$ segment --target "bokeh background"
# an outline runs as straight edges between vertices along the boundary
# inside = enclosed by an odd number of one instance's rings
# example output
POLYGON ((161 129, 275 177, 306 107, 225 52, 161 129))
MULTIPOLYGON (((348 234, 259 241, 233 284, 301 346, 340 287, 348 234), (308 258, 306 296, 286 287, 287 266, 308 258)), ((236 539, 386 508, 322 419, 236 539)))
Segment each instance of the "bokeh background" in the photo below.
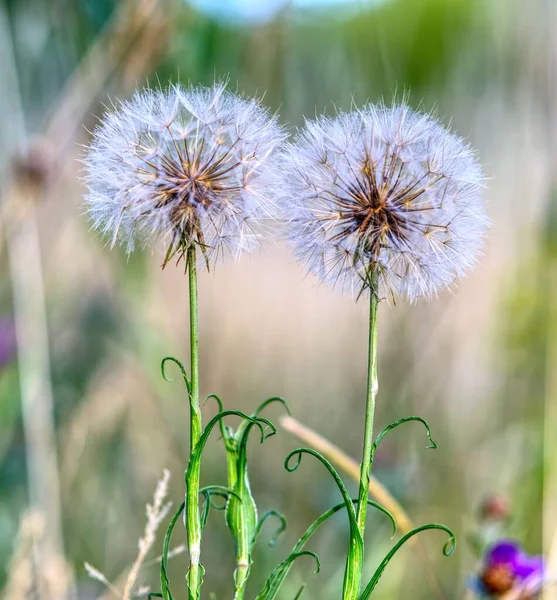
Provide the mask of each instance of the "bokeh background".
MULTIPOLYGON (((169 354, 188 361, 186 281, 181 267, 160 270, 161 253, 112 251, 91 232, 83 209, 79 158, 98 119, 114 99, 128 97, 136 87, 177 81, 206 84, 227 77, 233 90, 260 95, 292 130, 314 114, 407 94, 411 106, 433 109, 476 147, 489 179, 486 193, 493 227, 480 266, 465 280, 430 303, 381 307, 379 426, 413 413, 428 418, 440 449, 426 452, 423 433, 416 425, 392 434, 378 453, 375 472, 418 524, 434 520, 454 527, 461 543, 449 560, 439 552, 445 540, 436 532, 421 538, 442 592, 427 578, 423 562, 410 547, 403 550, 381 579, 376 599, 461 599, 478 561, 466 539, 475 528, 479 503, 490 493, 504 494, 512 504, 510 531, 532 553, 544 552, 552 565, 557 549, 557 319, 556 92, 557 6, 548 0, 403 0, 194 0, 1 0, 0 5, 0 473, 0 583, 5 600, 118 597, 85 574, 84 560, 101 570, 117 586, 135 556, 145 520, 144 509, 165 466, 172 472, 171 499, 180 502, 188 442, 187 410, 182 382, 167 383, 160 377, 160 358, 169 354), (30 556, 39 544, 43 551, 32 570, 30 556)), ((201 392, 219 392, 227 406, 247 411, 272 394, 287 398, 296 417, 357 458, 360 454, 366 371, 366 307, 306 276, 283 244, 270 242, 260 251, 201 275, 201 392)), ((283 456, 299 442, 281 430, 262 446, 250 445, 252 486, 261 510, 275 508, 286 514, 289 527, 277 547, 257 550, 251 594, 315 516, 338 501, 336 488, 322 468, 308 459, 294 475, 283 471, 283 456)), ((296 565, 281 598, 292 598, 303 580, 308 584, 304 598, 339 598, 347 524, 338 516, 309 545, 320 553, 324 569, 316 576, 303 561, 296 565)), ((233 565, 232 543, 220 513, 213 513, 204 541, 205 597, 229 598, 233 565)), ((391 544, 385 518, 372 516, 368 534, 368 574, 391 544)), ((216 435, 205 458, 203 482, 225 483, 224 455, 216 435)), ((185 555, 173 559, 171 574, 177 598, 184 598, 185 555)), ((157 566, 151 563, 141 571, 140 582, 157 589, 157 566)))

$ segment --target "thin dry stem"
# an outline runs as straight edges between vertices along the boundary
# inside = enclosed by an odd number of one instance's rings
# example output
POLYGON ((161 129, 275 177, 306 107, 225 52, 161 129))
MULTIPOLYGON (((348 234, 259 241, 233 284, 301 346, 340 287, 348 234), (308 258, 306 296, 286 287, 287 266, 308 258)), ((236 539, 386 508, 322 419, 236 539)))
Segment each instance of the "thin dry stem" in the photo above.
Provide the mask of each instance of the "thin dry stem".
POLYGON ((122 596, 121 592, 113 585, 103 573, 85 561, 84 566, 87 573, 91 579, 98 581, 107 587, 113 594, 119 598, 123 597, 122 596))
MULTIPOLYGON (((47 531, 42 543, 56 553, 62 555, 58 472, 52 418, 52 400, 42 270, 35 209, 43 194, 43 186, 29 187, 24 179, 12 171, 5 180, 2 218, 6 232, 6 241, 9 251, 18 343, 18 355, 28 458, 30 497, 31 504, 39 507, 46 512, 47 531)), ((47 148, 54 149, 49 165, 60 162, 70 146, 69 143, 95 98, 126 53, 134 43, 139 43, 145 56, 149 55, 144 33, 149 33, 149 23, 156 22, 160 32, 160 19, 155 19, 155 11, 160 12, 161 0, 126 1, 112 23, 95 42, 85 60, 80 64, 57 105, 52 118, 45 129, 45 137, 54 142, 47 148)), ((8 33, 0 37, 8 42, 3 72, 11 93, 4 99, 10 107, 12 135, 5 137, 11 140, 7 153, 24 156, 29 149, 24 117, 18 90, 15 62, 12 55, 5 15, 0 13, 0 29, 8 33)), ((35 561, 44 563, 44 548, 35 548, 35 561)), ((132 70, 143 71, 148 60, 136 64, 132 70)), ((39 599, 44 594, 38 589, 39 599)))
MULTIPOLYGON (((156 29, 160 34, 160 24, 162 0, 129 0, 120 4, 119 8, 101 33, 96 39, 85 57, 74 72, 45 128, 45 137, 56 143, 58 153, 63 155, 67 150, 76 131, 97 95, 104 87, 109 78, 133 47, 140 45, 143 58, 142 62, 134 61, 135 75, 143 74, 149 56, 153 54, 153 45, 159 46, 160 38, 156 41, 149 34, 151 23, 155 23, 156 29), (152 45, 146 45, 144 32, 152 45)), ((130 68, 126 74, 126 79, 130 81, 130 68)))
MULTIPOLYGON (((45 519, 45 535, 41 537, 41 546, 35 541, 34 553, 38 568, 48 554, 63 555, 58 473, 53 415, 53 404, 45 297, 35 205, 37 190, 15 170, 7 173, 0 187, 0 195, 7 197, 0 199, 0 211, 3 223, 9 262, 17 343, 17 351, 28 474, 29 502, 33 508, 40 509, 45 519)), ((16 62, 13 54, 10 33, 5 14, 0 12, 0 44, 6 57, 2 74, 7 91, 4 101, 9 109, 11 128, 11 148, 6 147, 6 152, 22 153, 27 147, 27 133, 19 89, 16 62)), ((43 590, 39 588, 36 595, 39 599, 44 598, 43 590)), ((9 162, 12 157, 8 155, 0 158, 9 162)))
POLYGON ((27 511, 22 517, 19 530, 14 547, 14 551, 8 567, 8 579, 1 596, 2 600, 26 600, 31 597, 36 598, 38 593, 47 600, 56 600, 67 597, 72 585, 72 577, 71 570, 66 560, 50 547, 43 544, 46 531, 45 517, 39 511, 27 511), (36 549, 39 544, 46 551, 42 552, 40 562, 36 556, 36 549))
POLYGON ((172 504, 164 502, 168 492, 168 484, 170 477, 170 472, 165 469, 162 477, 158 483, 155 491, 152 504, 147 504, 146 509, 147 520, 143 536, 139 541, 138 547, 139 551, 135 561, 130 570, 126 582, 122 596, 123 600, 131 600, 133 588, 137 580, 140 570, 146 559, 148 553, 156 541, 156 533, 161 523, 166 517, 172 504))

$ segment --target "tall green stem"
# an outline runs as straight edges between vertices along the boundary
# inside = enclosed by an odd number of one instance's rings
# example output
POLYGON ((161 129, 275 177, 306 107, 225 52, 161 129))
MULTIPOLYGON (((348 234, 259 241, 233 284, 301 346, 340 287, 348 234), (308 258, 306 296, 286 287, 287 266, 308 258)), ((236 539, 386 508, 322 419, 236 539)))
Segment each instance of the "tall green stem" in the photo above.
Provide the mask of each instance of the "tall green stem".
MULTIPOLYGON (((196 252, 195 246, 190 246, 187 252, 187 267, 189 280, 190 332, 191 380, 190 409, 190 457, 200 438, 202 429, 202 424, 199 403, 199 350, 196 252)), ((199 505, 200 469, 200 461, 197 462, 189 467, 190 474, 186 486, 186 524, 188 548, 190 564, 187 578, 188 582, 188 600, 199 600, 203 573, 203 568, 200 564, 201 534, 201 522, 199 505)))
MULTIPOLYGON (((378 291, 378 269, 373 267, 370 276, 370 302, 369 325, 368 368, 366 408, 364 432, 364 443, 362 460, 360 468, 360 482, 356 517, 358 528, 363 541, 364 537, 367 509, 367 504, 373 458, 373 431, 375 407, 375 401, 378 390, 377 361, 377 348, 378 332, 377 321, 379 300, 378 291)), ((359 571, 359 578, 361 579, 362 564, 359 571)))
POLYGON ((200 438, 202 426, 199 405, 199 342, 197 278, 196 261, 196 250, 195 246, 190 246, 187 255, 187 266, 189 278, 190 327, 191 381, 191 401, 190 405, 191 409, 190 432, 190 453, 197 444, 200 438))

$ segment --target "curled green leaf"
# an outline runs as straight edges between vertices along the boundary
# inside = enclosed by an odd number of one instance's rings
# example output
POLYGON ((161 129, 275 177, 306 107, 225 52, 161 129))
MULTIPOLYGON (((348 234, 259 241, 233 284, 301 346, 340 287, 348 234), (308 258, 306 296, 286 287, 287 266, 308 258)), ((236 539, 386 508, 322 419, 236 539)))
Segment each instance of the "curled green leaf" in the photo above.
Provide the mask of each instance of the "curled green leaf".
POLYGON ((173 516, 167 529, 163 543, 163 548, 161 561, 160 574, 162 597, 166 600, 174 600, 170 590, 167 574, 168 556, 172 533, 177 522, 185 508, 185 502, 182 502, 180 506, 173 516))
POLYGON ((306 555, 313 557, 316 563, 316 568, 315 573, 319 573, 321 567, 319 558, 316 553, 309 551, 301 551, 297 552, 293 552, 281 563, 280 563, 270 575, 261 591, 255 600, 273 600, 276 596, 284 580, 294 561, 306 555))
POLYGON ((300 466, 303 454, 308 454, 318 459, 326 468, 332 476, 340 491, 345 503, 350 521, 351 525, 355 526, 357 531, 357 526, 355 512, 353 503, 339 474, 330 462, 320 453, 310 448, 299 448, 290 452, 285 459, 285 469, 289 472, 295 472, 300 466), (292 458, 296 458, 296 462, 291 464, 292 458))
MULTIPOLYGON (((264 433, 262 433, 261 439, 261 443, 270 437, 276 434, 277 432, 276 428, 271 421, 263 417, 255 416, 251 417, 256 421, 262 424, 266 425, 267 429, 264 433)), ((242 440, 245 436, 242 436, 242 440)))
POLYGON ((291 411, 286 401, 281 397, 273 397, 266 400, 260 404, 253 414, 253 416, 257 416, 268 406, 273 403, 280 403, 285 409, 289 415, 291 415, 291 411))
POLYGON ((264 524, 269 517, 274 517, 278 519, 280 523, 278 528, 275 531, 271 537, 269 542, 269 546, 275 546, 278 538, 282 532, 284 532, 287 526, 287 521, 283 514, 275 510, 270 510, 265 512, 259 520, 256 529, 253 540, 252 545, 256 542, 260 534, 264 524))
POLYGON ((430 426, 426 420, 418 416, 410 416, 398 420, 385 427, 378 435, 375 440, 373 446, 373 453, 379 444, 388 432, 403 424, 408 422, 417 421, 423 424, 426 430, 426 434, 430 443, 431 444, 425 448, 428 449, 437 449, 437 444, 433 439, 431 433, 430 426))
POLYGON ((253 423, 260 429, 262 440, 265 439, 265 431, 260 418, 253 418, 240 411, 234 410, 226 410, 220 412, 208 422, 201 435, 198 443, 194 449, 190 458, 188 469, 189 472, 191 466, 198 464, 203 450, 210 434, 215 425, 219 423, 223 419, 228 416, 238 416, 241 418, 253 423))
POLYGON ((211 485, 200 489, 200 494, 203 494, 207 496, 211 496, 215 495, 223 498, 227 498, 232 495, 236 497, 241 502, 241 498, 235 491, 223 486, 215 485, 211 485))
MULTIPOLYGON (((203 401, 204 406, 208 400, 211 399, 215 400, 217 404, 219 409, 219 413, 224 411, 224 405, 220 397, 216 393, 212 393, 207 395, 203 401)), ((221 434, 224 440, 228 440, 227 432, 226 428, 222 419, 219 423, 221 434)))
POLYGON ((201 516, 201 530, 203 530, 208 519, 209 513, 211 508, 222 511, 226 510, 227 503, 231 495, 232 496, 236 496, 241 503, 241 498, 232 490, 223 486, 214 485, 201 488, 200 492, 205 498, 205 502, 203 506, 203 510, 201 516), (224 504, 220 505, 216 504, 213 499, 214 495, 224 499, 224 504))
MULTIPOLYGON (((293 547, 291 552, 287 558, 277 565, 267 580, 263 588, 255 600, 273 600, 275 597, 289 572, 292 564, 290 557, 301 552, 306 544, 321 525, 331 517, 346 506, 344 502, 336 505, 324 513, 313 522, 306 530, 293 547)), ((368 504, 378 509, 389 517, 395 529, 396 525, 393 515, 388 510, 372 500, 368 500, 368 504)), ((357 503, 357 499, 350 499, 353 504, 357 503)))
POLYGON ((443 554, 448 557, 453 553, 456 547, 456 537, 453 531, 444 525, 440 524, 432 523, 417 527, 406 534, 399 540, 387 554, 378 567, 362 594, 360 595, 359 600, 368 600, 370 597, 386 567, 401 547, 411 538, 415 535, 423 531, 436 529, 444 531, 449 535, 449 539, 445 543, 443 547, 443 554))
POLYGON ((164 380, 168 382, 173 382, 174 380, 166 375, 166 363, 171 362, 175 363, 179 368, 183 377, 189 396, 192 392, 192 387, 191 382, 188 376, 184 366, 179 360, 173 357, 169 356, 162 359, 161 364, 161 373, 164 380))
POLYGON ((319 460, 327 469, 333 477, 342 495, 348 513, 350 531, 349 548, 347 554, 343 587, 344 592, 353 596, 359 588, 360 582, 360 576, 358 570, 359 565, 361 565, 363 560, 364 546, 362 536, 359 530, 356 514, 353 503, 346 489, 342 480, 330 462, 318 452, 310 448, 299 448, 289 453, 285 461, 285 467, 289 472, 293 472, 299 467, 301 460, 303 454, 310 454, 319 460), (297 457, 296 463, 291 465, 291 459, 297 457))
POLYGON ((224 409, 224 405, 221 399, 217 394, 213 393, 211 393, 206 396, 202 403, 204 406, 209 399, 214 399, 217 403, 219 410, 221 413, 224 409))
POLYGON ((310 556, 314 558, 316 565, 314 572, 315 574, 319 573, 321 569, 321 565, 320 560, 318 556, 314 551, 305 550, 300 552, 290 555, 289 560, 292 562, 304 556, 310 556))

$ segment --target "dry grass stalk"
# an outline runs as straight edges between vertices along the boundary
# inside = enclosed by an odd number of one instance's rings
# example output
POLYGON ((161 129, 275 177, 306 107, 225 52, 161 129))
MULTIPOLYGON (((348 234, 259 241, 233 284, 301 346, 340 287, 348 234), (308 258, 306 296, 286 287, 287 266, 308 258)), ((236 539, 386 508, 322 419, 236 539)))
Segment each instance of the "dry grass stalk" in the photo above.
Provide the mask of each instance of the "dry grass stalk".
POLYGON ((23 515, 14 547, 14 551, 8 567, 8 579, 1 597, 5 600, 27 600, 31 597, 41 597, 47 600, 58 600, 65 597, 71 588, 72 582, 72 573, 67 561, 50 547, 46 546, 49 551, 44 551, 44 541, 46 530, 45 517, 38 511, 28 511, 23 515), (39 544, 43 549, 39 561, 35 550, 39 544))
POLYGON ((124 64, 126 58, 133 57, 139 50, 143 56, 141 61, 133 60, 135 69, 125 68, 125 78, 128 83, 134 77, 143 77, 152 57, 158 53, 165 36, 160 36, 161 28, 165 22, 164 0, 128 0, 120 3, 117 11, 96 39, 86 55, 71 77, 45 128, 45 138, 56 145, 59 161, 64 157, 77 131, 98 95, 118 66, 124 64), (157 37, 152 34, 153 30, 157 32, 157 37))
MULTIPOLYGON (((107 587, 111 594, 123 600, 130 600, 135 597, 146 595, 149 591, 146 586, 141 586, 134 591, 141 568, 147 564, 146 559, 156 540, 156 534, 162 522, 167 516, 172 504, 171 502, 165 502, 168 492, 168 485, 170 478, 170 473, 166 468, 157 485, 154 494, 152 503, 146 505, 146 513, 147 519, 143 535, 138 541, 138 553, 135 560, 128 573, 124 583, 123 591, 120 592, 119 587, 111 583, 107 577, 99 570, 85 562, 85 568, 90 578, 102 583, 107 587)), ((181 553, 181 546, 173 550, 173 555, 181 553)))
POLYGON ((136 582, 141 567, 145 561, 148 553, 154 544, 156 539, 156 533, 161 523, 166 517, 171 507, 171 503, 165 503, 165 499, 168 493, 168 484, 170 477, 170 472, 165 469, 162 477, 158 483, 155 492, 152 504, 147 504, 146 509, 147 521, 143 536, 139 541, 138 545, 139 551, 135 561, 128 575, 123 594, 123 600, 130 600, 132 595, 132 590, 136 582))
MULTIPOLYGON (((160 17, 162 0, 129 0, 123 3, 113 22, 94 43, 91 50, 74 74, 61 98, 45 131, 44 156, 28 141, 13 55, 8 51, 5 69, 11 92, 6 100, 11 109, 13 133, 7 162, 15 155, 20 157, 15 168, 8 175, 3 191, 2 212, 9 254, 18 344, 18 357, 21 384, 31 503, 46 513, 46 531, 41 548, 34 548, 38 563, 44 564, 49 547, 55 554, 62 555, 61 515, 54 426, 52 420, 53 408, 44 289, 36 210, 53 173, 58 171, 54 166, 63 162, 75 132, 81 125, 84 116, 112 73, 139 37, 140 49, 145 56, 152 56, 144 38, 150 31, 149 23, 154 20, 160 33, 160 17), (36 154, 44 159, 38 171, 29 168, 35 164, 36 154)), ((1 13, 0 23, 5 41, 11 39, 7 21, 1 13)), ((144 59, 134 70, 138 76, 150 61, 144 59)), ((39 588, 37 597, 46 598, 39 588)), ((161 43, 159 36, 156 46, 158 52, 161 43)))

